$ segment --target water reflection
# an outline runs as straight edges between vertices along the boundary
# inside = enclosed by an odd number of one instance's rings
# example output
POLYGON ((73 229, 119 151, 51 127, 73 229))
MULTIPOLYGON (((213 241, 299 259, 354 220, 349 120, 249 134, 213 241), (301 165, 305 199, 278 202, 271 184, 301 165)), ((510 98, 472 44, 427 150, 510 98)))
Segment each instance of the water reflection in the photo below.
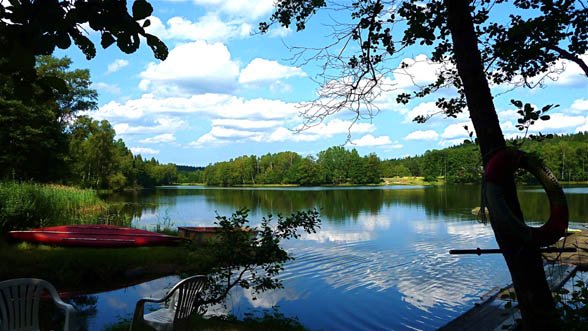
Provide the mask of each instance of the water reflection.
MULTIPOLYGON (((303 324, 312 329, 352 330, 357 329, 436 329, 466 310, 487 291, 511 282, 501 255, 469 256, 450 256, 449 249, 494 248, 496 244, 490 226, 480 224, 470 210, 479 205, 479 187, 474 185, 440 187, 398 187, 334 188, 281 188, 229 189, 200 187, 162 188, 141 193, 110 196, 110 201, 118 201, 139 226, 154 224, 167 217, 177 225, 212 225, 215 214, 228 215, 244 205, 251 209, 250 218, 254 223, 267 214, 288 214, 294 211, 316 207, 321 209, 322 227, 316 234, 307 234, 283 245, 297 258, 288 264, 281 275, 286 288, 254 297, 250 291, 239 288, 232 292, 228 307, 213 307, 212 313, 231 313, 241 316, 252 309, 277 305, 286 316, 298 316, 303 324)), ((150 282, 127 289, 101 294, 96 304, 97 316, 90 320, 115 319, 113 314, 132 310, 137 299, 144 296, 164 296, 166 284, 150 282)), ((536 187, 525 187, 518 193, 525 214, 529 220, 546 220, 549 213, 549 206, 542 190, 536 187)), ((588 201, 588 188, 566 188, 572 222, 588 222, 588 213, 583 207, 588 201)), ((177 278, 161 280, 173 284, 177 278)))
MULTIPOLYGON (((476 185, 467 185, 455 186, 449 185, 438 187, 388 187, 346 188, 342 189, 330 188, 234 188, 182 187, 165 187, 152 190, 111 195, 106 197, 109 202, 118 203, 121 212, 125 213, 147 225, 157 224, 168 217, 178 225, 204 226, 212 224, 217 213, 227 215, 242 207, 246 207, 252 210, 252 217, 259 218, 267 214, 289 214, 295 211, 317 207, 327 222, 344 225, 360 221, 358 217, 363 214, 379 215, 383 208, 393 208, 397 206, 423 208, 428 217, 449 217, 462 220, 473 220, 471 209, 480 205, 480 188, 476 185)), ((545 221, 549 215, 549 206, 546 196, 540 187, 522 187, 518 194, 526 217, 529 221, 545 221)), ((588 210, 582 207, 588 204, 588 188, 573 187, 565 189, 570 210, 570 219, 574 222, 588 222, 588 210)))
POLYGON ((180 280, 179 276, 169 276, 126 288, 101 293, 94 295, 84 295, 75 297, 66 301, 73 304, 76 309, 75 320, 72 321, 74 330, 103 330, 109 325, 117 322, 124 318, 131 318, 134 311, 136 302, 143 297, 159 298, 163 297, 172 286, 180 280))

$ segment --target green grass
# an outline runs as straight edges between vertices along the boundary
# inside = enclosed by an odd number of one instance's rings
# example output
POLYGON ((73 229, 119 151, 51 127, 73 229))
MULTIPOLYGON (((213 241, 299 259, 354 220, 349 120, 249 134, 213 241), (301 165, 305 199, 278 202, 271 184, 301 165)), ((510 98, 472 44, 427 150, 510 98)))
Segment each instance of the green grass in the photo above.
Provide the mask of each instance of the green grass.
POLYGON ((396 177, 386 178, 382 178, 387 185, 440 185, 444 183, 443 177, 438 177, 435 182, 429 182, 424 180, 424 177, 410 176, 404 176, 400 177, 396 177))
POLYGON ((4 231, 77 223, 92 223, 96 215, 107 213, 108 207, 97 195, 95 191, 57 185, 46 185, 29 182, 0 182, 0 231, 4 231))
POLYGON ((0 268, 0 280, 6 279, 28 277, 45 279, 53 284, 60 290, 66 290, 70 291, 99 289, 104 286, 113 288, 137 280, 150 279, 172 274, 190 274, 205 273, 213 263, 201 249, 187 249, 184 245, 170 246, 115 248, 99 248, 61 247, 24 243, 16 244, 0 241, 0 262, 5 267, 0 268))
MULTIPOLYGON (((272 311, 264 311, 259 317, 252 314, 247 314, 243 320, 238 320, 234 315, 224 316, 216 316, 204 318, 198 315, 192 317, 182 325, 175 325, 174 330, 184 331, 193 330, 222 331, 234 330, 235 331, 253 331, 264 330, 287 331, 297 331, 309 330, 301 325, 297 318, 289 318, 278 312, 277 307, 272 311)), ((131 318, 122 318, 118 321, 106 326, 105 330, 110 331, 118 331, 129 330, 131 323, 131 318)), ((147 326, 139 326, 138 330, 152 331, 153 329, 147 326)))

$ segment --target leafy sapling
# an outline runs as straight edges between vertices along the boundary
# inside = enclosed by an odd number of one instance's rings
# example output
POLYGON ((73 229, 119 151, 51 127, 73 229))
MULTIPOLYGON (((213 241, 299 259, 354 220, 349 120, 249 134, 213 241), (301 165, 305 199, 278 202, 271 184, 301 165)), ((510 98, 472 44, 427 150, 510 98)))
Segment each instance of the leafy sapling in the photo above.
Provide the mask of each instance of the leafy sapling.
POLYGON ((217 215, 215 224, 222 228, 220 236, 209 244, 210 253, 217 263, 208 277, 208 282, 201 298, 201 306, 205 308, 217 304, 223 304, 231 289, 238 285, 245 289, 251 289, 254 298, 264 291, 283 288, 282 281, 277 277, 284 268, 284 264, 294 258, 280 246, 280 241, 300 237, 302 232, 315 233, 320 227, 319 213, 316 209, 305 211, 298 211, 287 217, 278 214, 276 218, 271 215, 262 218, 261 224, 257 227, 250 228, 248 218, 249 209, 243 208, 233 213, 231 217, 217 215))

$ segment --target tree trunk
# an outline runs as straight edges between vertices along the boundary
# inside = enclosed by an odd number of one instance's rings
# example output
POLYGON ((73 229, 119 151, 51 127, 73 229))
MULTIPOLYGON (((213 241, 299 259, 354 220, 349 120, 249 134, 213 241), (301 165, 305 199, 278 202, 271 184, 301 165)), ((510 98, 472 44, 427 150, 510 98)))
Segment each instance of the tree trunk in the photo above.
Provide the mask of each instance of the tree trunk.
MULTIPOLYGON (((448 25, 452 37, 454 54, 459 75, 462 81, 469 111, 476 132, 482 155, 484 165, 486 165, 495 152, 506 147, 505 141, 498 120, 488 82, 485 75, 472 20, 469 1, 453 0, 443 0, 447 9, 448 25)), ((557 329, 557 315, 552 297, 545 276, 542 259, 537 246, 526 244, 523 239, 526 234, 519 231, 517 227, 506 220, 497 219, 491 215, 498 215, 497 211, 490 209, 491 223, 497 242, 503 253, 512 278, 523 320, 523 329, 528 330, 557 329)), ((523 219, 522 213, 517 196, 514 176, 505 179, 502 185, 505 193, 505 198, 514 214, 523 219)))

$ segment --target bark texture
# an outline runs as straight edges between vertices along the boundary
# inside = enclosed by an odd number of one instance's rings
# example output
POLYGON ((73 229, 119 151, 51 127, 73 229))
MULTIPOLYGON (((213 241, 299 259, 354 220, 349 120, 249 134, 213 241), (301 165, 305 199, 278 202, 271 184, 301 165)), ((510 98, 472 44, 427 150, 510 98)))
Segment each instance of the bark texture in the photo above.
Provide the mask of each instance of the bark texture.
MULTIPOLYGON (((495 152, 506 147, 505 141, 501 130, 487 79, 485 75, 472 20, 469 1, 455 0, 443 0, 447 10, 448 26, 451 32, 456 63, 459 75, 463 84, 470 115, 477 135, 483 159, 485 166, 495 152)), ((490 209, 491 223, 498 245, 502 250, 512 278, 523 320, 523 329, 531 330, 557 329, 558 321, 554 303, 544 273, 543 262, 537 246, 524 242, 523 238, 525 234, 518 232, 517 228, 505 220, 497 219, 491 215, 501 214, 490 209)), ((502 182, 505 198, 514 214, 523 219, 522 213, 517 196, 514 175, 502 182)))

